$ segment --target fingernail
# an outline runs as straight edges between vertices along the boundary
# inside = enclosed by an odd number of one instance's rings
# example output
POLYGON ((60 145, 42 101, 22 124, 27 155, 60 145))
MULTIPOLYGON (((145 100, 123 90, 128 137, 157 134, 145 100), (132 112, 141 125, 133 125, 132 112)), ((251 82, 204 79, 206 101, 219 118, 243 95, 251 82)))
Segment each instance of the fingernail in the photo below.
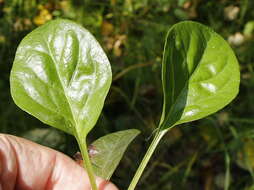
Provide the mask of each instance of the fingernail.
POLYGON ((113 184, 108 182, 105 186, 104 189, 100 189, 103 190, 116 190, 116 188, 113 184))
POLYGON ((110 190, 106 188, 110 183, 109 181, 105 180, 101 182, 98 189, 101 190, 110 190))
POLYGON ((101 178, 97 178, 96 181, 97 187, 98 185, 98 190, 118 190, 118 188, 116 188, 116 186, 109 181, 107 180, 105 180, 101 178))

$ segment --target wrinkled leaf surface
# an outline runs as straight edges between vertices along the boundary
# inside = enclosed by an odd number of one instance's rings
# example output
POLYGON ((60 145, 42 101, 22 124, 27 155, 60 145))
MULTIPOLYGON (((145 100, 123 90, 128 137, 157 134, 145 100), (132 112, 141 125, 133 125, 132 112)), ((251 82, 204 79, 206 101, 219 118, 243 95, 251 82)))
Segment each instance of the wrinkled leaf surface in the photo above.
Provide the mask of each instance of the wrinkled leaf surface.
POLYGON ((198 23, 190 21, 186 21, 175 25, 169 30, 166 40, 163 59, 162 80, 164 95, 164 104, 161 122, 161 128, 165 129, 175 125, 199 119, 204 117, 217 111, 225 106, 233 100, 237 94, 239 89, 240 76, 238 62, 231 48, 223 38, 207 27, 198 23))
POLYGON ((95 124, 102 109, 107 92, 111 83, 111 70, 109 62, 105 54, 100 46, 93 36, 85 29, 79 25, 71 21, 60 19, 51 21, 28 34, 21 42, 17 50, 10 78, 12 96, 15 102, 19 107, 37 118, 47 124, 62 130, 71 134, 87 134, 95 124))

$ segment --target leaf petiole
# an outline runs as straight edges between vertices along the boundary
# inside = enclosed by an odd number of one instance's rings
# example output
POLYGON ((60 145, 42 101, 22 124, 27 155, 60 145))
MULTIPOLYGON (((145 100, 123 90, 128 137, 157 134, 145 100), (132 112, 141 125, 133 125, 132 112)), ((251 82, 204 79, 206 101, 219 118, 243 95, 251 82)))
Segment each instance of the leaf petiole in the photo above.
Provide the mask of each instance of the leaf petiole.
POLYGON ((148 163, 156 148, 161 139, 165 134, 165 133, 169 131, 172 127, 161 131, 159 130, 156 134, 147 151, 136 172, 128 188, 128 190, 134 190, 144 170, 148 163))
POLYGON ((80 138, 78 137, 76 138, 82 155, 83 159, 83 163, 84 167, 86 170, 88 174, 92 190, 98 190, 96 183, 96 182, 92 166, 89 156, 87 147, 86 138, 80 138), (79 140, 83 139, 85 140, 82 140, 82 142, 79 140))

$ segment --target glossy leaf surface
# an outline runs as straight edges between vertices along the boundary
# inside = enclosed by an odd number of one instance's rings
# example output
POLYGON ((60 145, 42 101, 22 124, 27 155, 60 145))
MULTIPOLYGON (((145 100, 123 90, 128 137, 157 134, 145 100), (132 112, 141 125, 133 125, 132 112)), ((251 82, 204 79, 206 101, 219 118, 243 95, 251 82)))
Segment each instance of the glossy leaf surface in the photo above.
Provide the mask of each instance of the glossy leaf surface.
POLYGON ((124 153, 128 146, 135 137, 140 133, 138 130, 134 129, 128 129, 130 130, 126 130, 109 134, 100 138, 94 142, 92 143, 90 151, 90 157, 94 167, 94 171, 96 175, 101 177, 105 179, 110 179, 110 178, 118 165, 124 153))
POLYGON ((15 102, 19 107, 37 118, 43 122, 57 128, 65 131, 71 134, 87 134, 95 124, 102 109, 106 95, 109 89, 111 82, 111 70, 109 62, 105 54, 100 46, 93 36, 85 29, 79 25, 71 21, 60 19, 51 21, 28 34, 21 42, 17 50, 10 78, 12 96, 15 102))
POLYGON ((164 94, 164 104, 161 122, 161 128, 165 129, 175 125, 195 120, 202 118, 219 110, 232 101, 237 94, 239 89, 240 76, 238 62, 232 50, 225 40, 209 28, 196 22, 186 21, 175 25, 169 30, 166 40, 163 59, 162 79, 164 94))

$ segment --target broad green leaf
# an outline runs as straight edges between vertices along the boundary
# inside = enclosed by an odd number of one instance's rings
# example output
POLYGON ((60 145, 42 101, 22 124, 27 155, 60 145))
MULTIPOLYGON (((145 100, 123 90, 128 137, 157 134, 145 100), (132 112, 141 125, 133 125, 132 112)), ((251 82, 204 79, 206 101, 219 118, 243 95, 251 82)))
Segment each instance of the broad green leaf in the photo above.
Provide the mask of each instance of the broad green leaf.
POLYGON ((90 153, 91 151, 91 162, 93 163, 94 169, 95 174, 105 179, 110 179, 110 178, 118 165, 124 153, 128 146, 135 137, 140 133, 138 130, 134 129, 128 129, 130 130, 126 130, 109 134, 100 138, 94 142, 92 143, 90 153))
POLYGON ((231 48, 223 38, 209 28, 196 22, 186 21, 175 25, 169 30, 166 39, 163 58, 162 75, 162 80, 164 95, 164 103, 161 121, 161 128, 165 129, 175 125, 199 119, 215 112, 222 108, 233 100, 237 94, 239 89, 240 76, 238 62, 231 48))
POLYGON ((37 118, 47 124, 62 130, 71 134, 82 134, 83 137, 92 129, 96 122, 102 109, 106 95, 109 89, 111 82, 111 70, 109 62, 105 54, 100 46, 93 36, 85 29, 79 25, 69 20, 58 19, 58 20, 51 21, 28 34, 21 42, 17 50, 10 78, 11 92, 13 98, 15 102, 19 107, 37 118))

